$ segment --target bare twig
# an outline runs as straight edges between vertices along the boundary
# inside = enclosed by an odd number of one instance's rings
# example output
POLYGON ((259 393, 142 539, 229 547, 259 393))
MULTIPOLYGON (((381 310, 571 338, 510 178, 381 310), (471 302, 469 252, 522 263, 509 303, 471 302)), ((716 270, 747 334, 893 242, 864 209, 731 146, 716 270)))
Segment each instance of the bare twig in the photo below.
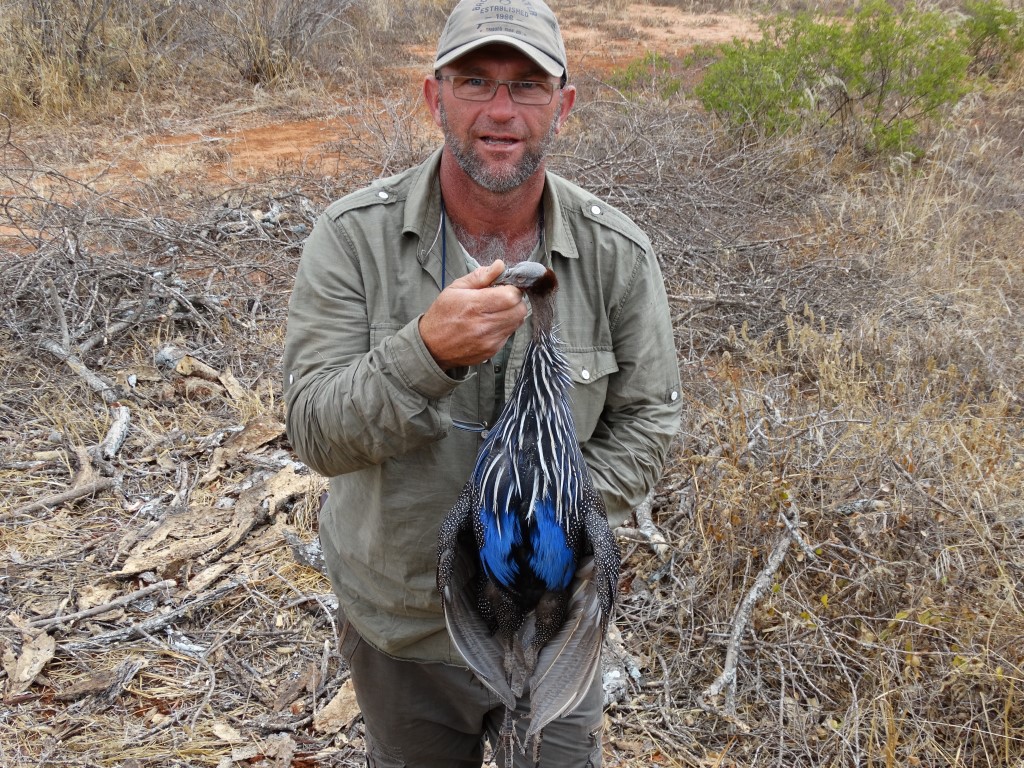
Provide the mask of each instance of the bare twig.
POLYGON ((44 349, 60 359, 94 391, 109 405, 113 404, 117 398, 116 387, 89 369, 79 357, 57 342, 50 340, 43 340, 41 344, 44 349))
POLYGON ((38 619, 29 622, 30 626, 40 628, 60 624, 69 624, 80 619, 99 615, 124 606, 156 592, 168 590, 178 585, 176 581, 168 579, 129 593, 103 604, 99 605, 70 614, 62 615, 56 615, 51 617, 38 619))
POLYGON ((65 652, 76 652, 114 644, 128 640, 149 635, 171 624, 189 612, 203 607, 220 599, 238 587, 236 582, 230 582, 182 604, 167 612, 135 624, 105 633, 80 641, 59 643, 58 648, 65 652))
POLYGON ((732 629, 727 645, 726 657, 722 672, 698 697, 698 703, 705 710, 723 717, 744 732, 749 732, 749 726, 736 717, 733 698, 742 637, 746 631, 754 608, 780 568, 791 543, 800 539, 795 529, 796 521, 787 521, 787 531, 777 541, 765 564, 736 610, 733 618, 732 629), (726 703, 724 708, 710 701, 724 691, 726 692, 726 703))
POLYGON ((916 478, 896 461, 890 460, 892 465, 904 478, 908 480, 919 493, 926 499, 941 508, 949 514, 956 515, 956 511, 936 496, 927 492, 916 478))
POLYGON ((75 486, 64 492, 45 497, 23 506, 0 515, 0 520, 4 520, 25 515, 32 512, 53 507, 106 490, 115 485, 116 481, 114 478, 101 478, 94 481, 75 486))

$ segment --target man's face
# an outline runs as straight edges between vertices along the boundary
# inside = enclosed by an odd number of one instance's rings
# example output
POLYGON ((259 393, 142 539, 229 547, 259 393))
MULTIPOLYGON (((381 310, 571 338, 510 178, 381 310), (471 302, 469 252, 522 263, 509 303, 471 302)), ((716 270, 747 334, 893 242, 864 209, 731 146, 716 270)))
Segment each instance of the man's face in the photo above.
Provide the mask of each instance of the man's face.
MULTIPOLYGON (((426 96, 435 120, 443 130, 446 146, 464 172, 475 182, 488 191, 499 193, 515 189, 538 172, 553 141, 570 110, 575 96, 575 88, 556 89, 550 105, 525 105, 514 102, 506 85, 500 86, 491 100, 486 102, 468 101, 454 96, 451 81, 440 82, 427 80, 426 96)), ((442 70, 441 75, 460 75, 494 79, 557 82, 530 59, 515 49, 507 46, 496 45, 485 47, 466 55, 442 70)))

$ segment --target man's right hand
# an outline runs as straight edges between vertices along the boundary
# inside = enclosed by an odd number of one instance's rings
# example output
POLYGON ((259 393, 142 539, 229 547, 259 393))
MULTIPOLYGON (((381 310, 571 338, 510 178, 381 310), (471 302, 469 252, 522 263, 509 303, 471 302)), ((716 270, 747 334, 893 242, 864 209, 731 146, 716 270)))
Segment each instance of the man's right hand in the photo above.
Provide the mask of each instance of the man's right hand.
POLYGON ((527 313, 522 291, 511 286, 491 286, 504 270, 504 263, 499 260, 454 281, 445 288, 420 319, 419 326, 421 337, 434 359, 443 370, 475 365, 493 357, 524 321, 527 313))

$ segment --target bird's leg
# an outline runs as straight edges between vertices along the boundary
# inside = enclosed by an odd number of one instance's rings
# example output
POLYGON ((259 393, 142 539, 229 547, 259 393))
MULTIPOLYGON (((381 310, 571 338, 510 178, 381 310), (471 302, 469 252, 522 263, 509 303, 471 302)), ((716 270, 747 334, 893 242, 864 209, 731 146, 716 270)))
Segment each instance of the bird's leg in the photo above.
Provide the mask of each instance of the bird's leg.
POLYGON ((506 707, 500 738, 505 752, 505 768, 513 768, 514 754, 515 731, 514 727, 513 712, 512 708, 506 707))
POLYGON ((534 767, 537 768, 540 766, 540 752, 542 735, 542 731, 537 733, 530 739, 531 753, 531 757, 534 767))
POLYGON ((510 594, 496 584, 488 580, 483 580, 479 590, 478 602, 479 612, 492 632, 497 632, 504 650, 503 666, 507 682, 516 696, 522 695, 523 685, 532 669, 523 671, 517 663, 515 651, 515 637, 524 620, 524 614, 522 609, 510 594))
POLYGON ((517 663, 517 656, 514 643, 510 642, 505 644, 505 650, 503 662, 506 679, 513 693, 517 697, 522 696, 525 682, 528 676, 524 675, 523 671, 517 663))

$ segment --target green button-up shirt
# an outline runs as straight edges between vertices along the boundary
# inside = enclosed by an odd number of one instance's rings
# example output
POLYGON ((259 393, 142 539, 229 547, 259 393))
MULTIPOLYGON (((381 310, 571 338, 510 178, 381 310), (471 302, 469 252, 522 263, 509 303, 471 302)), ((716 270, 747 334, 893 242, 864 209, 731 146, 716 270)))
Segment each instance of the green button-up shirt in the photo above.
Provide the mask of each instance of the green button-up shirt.
MULTIPOLYGON (((441 237, 440 150, 423 164, 349 195, 329 206, 314 227, 302 255, 291 297, 283 365, 288 436, 299 458, 330 481, 330 497, 320 517, 320 535, 333 587, 347 618, 366 640, 387 653, 403 658, 459 662, 447 636, 435 583, 437 529, 469 477, 481 442, 480 433, 456 428, 456 424, 487 424, 493 416, 496 377, 491 363, 447 372, 437 367, 418 331, 418 320, 443 287, 469 270, 450 230, 441 237), (442 242, 448 245, 442 282, 442 242)), ((540 259, 557 274, 556 329, 573 372, 572 408, 583 453, 614 526, 626 519, 659 477, 668 446, 679 424, 680 403, 678 367, 663 280, 648 238, 622 213, 555 174, 548 173, 543 194, 544 246, 540 259)), ((512 339, 502 399, 508 397, 530 338, 530 317, 512 339)))

